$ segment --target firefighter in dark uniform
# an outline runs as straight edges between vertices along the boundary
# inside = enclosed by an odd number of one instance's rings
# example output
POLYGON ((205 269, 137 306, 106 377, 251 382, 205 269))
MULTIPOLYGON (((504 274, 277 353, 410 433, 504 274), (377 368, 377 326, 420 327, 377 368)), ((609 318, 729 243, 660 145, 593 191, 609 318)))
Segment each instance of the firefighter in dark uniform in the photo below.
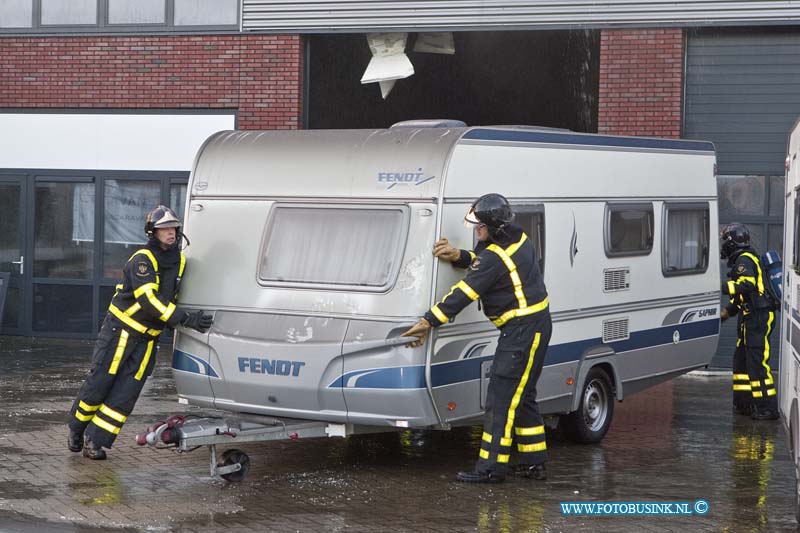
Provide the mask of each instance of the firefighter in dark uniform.
POLYGON ((746 227, 736 222, 725 226, 721 232, 720 252, 730 269, 728 280, 722 283, 722 291, 731 301, 721 312, 721 321, 737 314, 737 344, 733 359, 733 404, 735 413, 749 415, 756 420, 773 420, 778 418, 776 389, 774 379, 769 365, 770 351, 769 337, 773 327, 775 316, 773 305, 768 296, 765 285, 769 281, 762 270, 757 253, 750 245, 750 234, 746 227))
POLYGON ((181 222, 169 207, 158 206, 147 214, 145 232, 148 238, 147 244, 133 253, 123 269, 123 278, 113 297, 94 348, 91 369, 69 413, 69 426, 68 447, 73 453, 83 451, 83 455, 91 459, 100 460, 107 458, 104 448, 110 448, 132 410, 146 380, 152 372, 155 365, 158 339, 164 328, 182 325, 204 332, 211 326, 212 318, 201 311, 189 312, 176 308, 175 304, 186 261, 184 254, 180 251, 183 238, 181 222))
POLYGON ((481 446, 475 471, 458 472, 457 480, 478 483, 496 483, 504 481, 514 441, 517 449, 518 465, 514 468, 519 475, 540 480, 546 479, 545 462, 547 456, 544 425, 536 401, 536 386, 541 373, 552 330, 547 293, 531 241, 519 226, 512 224, 514 214, 506 199, 498 194, 488 194, 478 198, 472 205, 464 221, 473 225, 479 242, 474 251, 459 250, 449 245, 446 239, 439 239, 434 248, 434 255, 461 268, 468 268, 466 277, 458 283, 411 328, 402 335, 419 337, 408 346, 421 346, 431 327, 437 327, 451 320, 468 304, 480 298, 484 313, 501 331, 491 370, 481 446))

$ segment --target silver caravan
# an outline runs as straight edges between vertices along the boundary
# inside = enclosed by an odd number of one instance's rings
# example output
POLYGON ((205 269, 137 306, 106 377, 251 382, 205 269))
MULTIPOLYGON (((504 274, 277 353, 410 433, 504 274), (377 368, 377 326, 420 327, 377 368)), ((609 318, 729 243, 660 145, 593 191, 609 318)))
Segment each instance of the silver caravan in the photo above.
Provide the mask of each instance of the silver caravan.
POLYGON ((778 387, 780 414, 789 439, 789 446, 795 466, 796 480, 796 518, 800 524, 800 275, 800 118, 798 118, 789 136, 786 167, 784 225, 783 245, 784 255, 783 264, 782 315, 776 315, 782 322, 780 330, 780 370, 778 387))
POLYGON ((180 402, 235 412, 330 423, 352 430, 403 428, 443 429, 480 421, 498 332, 474 302, 452 322, 438 329, 421 348, 407 348, 399 336, 462 278, 463 272, 432 257, 432 244, 442 235, 461 248, 473 248, 473 233, 461 223, 472 200, 488 191, 507 195, 539 255, 550 297, 554 332, 537 392, 543 414, 561 415, 563 428, 582 442, 601 440, 611 421, 615 400, 709 363, 717 345, 719 329, 719 288, 715 154, 710 142, 616 137, 523 127, 467 127, 445 123, 407 123, 381 130, 260 132, 226 131, 211 136, 198 153, 188 188, 185 230, 193 242, 187 251, 190 266, 181 291, 183 306, 213 311, 215 322, 207 335, 183 329, 176 334, 173 368, 180 402))

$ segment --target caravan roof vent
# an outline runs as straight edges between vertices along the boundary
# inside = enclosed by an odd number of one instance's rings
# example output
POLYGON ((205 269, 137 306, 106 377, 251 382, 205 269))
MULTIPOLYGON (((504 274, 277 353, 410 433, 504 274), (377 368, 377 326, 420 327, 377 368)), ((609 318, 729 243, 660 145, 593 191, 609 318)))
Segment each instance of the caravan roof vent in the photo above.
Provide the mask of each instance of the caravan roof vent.
POLYGON ((403 121, 393 124, 390 128, 462 128, 468 126, 463 122, 458 120, 444 119, 422 119, 418 120, 411 120, 403 121))

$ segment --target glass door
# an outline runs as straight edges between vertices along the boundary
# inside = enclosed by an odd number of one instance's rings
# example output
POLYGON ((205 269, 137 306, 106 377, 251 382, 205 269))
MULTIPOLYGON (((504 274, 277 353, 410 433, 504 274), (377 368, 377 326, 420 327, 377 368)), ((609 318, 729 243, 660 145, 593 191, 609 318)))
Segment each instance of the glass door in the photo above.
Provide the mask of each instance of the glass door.
POLYGON ((29 275, 30 258, 25 258, 25 215, 26 211, 25 176, 10 176, 0 175, 0 272, 10 272, 10 281, 4 305, 0 331, 4 334, 22 334, 28 327, 24 305, 26 300, 24 296, 25 280, 29 275))

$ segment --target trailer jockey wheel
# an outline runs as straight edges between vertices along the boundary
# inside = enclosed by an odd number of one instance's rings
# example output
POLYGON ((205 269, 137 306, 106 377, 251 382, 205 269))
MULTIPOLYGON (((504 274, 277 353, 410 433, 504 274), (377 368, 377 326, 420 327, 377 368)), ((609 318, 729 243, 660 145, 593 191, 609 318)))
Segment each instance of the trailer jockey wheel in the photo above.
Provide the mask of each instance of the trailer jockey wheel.
POLYGON ((222 464, 219 466, 229 466, 238 463, 240 466, 240 470, 233 472, 221 475, 222 479, 231 482, 237 482, 243 480, 249 469, 250 460, 248 455, 244 452, 238 449, 228 449, 222 455, 222 464))

